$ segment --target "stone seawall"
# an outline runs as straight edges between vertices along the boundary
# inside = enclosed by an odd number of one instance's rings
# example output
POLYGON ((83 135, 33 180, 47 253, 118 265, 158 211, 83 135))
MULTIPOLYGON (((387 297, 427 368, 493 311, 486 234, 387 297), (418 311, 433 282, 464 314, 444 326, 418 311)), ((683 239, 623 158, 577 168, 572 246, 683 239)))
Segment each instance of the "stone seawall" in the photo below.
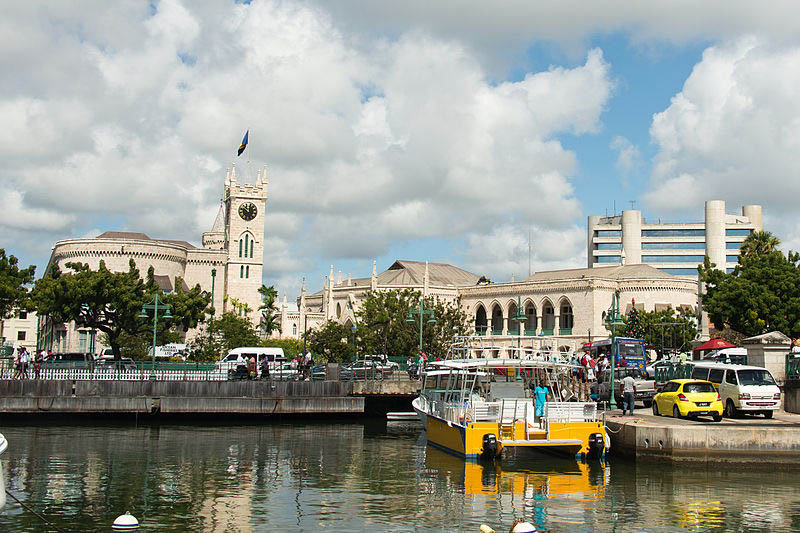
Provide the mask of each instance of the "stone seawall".
POLYGON ((0 380, 0 413, 13 414, 111 414, 115 413, 195 415, 272 415, 359 414, 364 412, 365 396, 353 396, 353 383, 332 381, 298 382, 241 381, 235 382, 115 381, 29 380, 24 381, 0 380))

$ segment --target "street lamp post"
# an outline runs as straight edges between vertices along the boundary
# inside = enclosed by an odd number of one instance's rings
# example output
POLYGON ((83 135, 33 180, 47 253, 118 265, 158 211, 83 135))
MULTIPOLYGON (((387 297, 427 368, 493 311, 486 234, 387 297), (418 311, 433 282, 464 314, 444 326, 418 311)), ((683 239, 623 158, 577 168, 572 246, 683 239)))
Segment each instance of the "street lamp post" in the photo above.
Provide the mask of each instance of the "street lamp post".
POLYGON ((216 269, 212 268, 211 270, 212 284, 211 297, 212 295, 211 302, 211 322, 213 323, 215 312, 214 294, 215 290, 215 285, 216 269))
POLYGON ((521 298, 522 297, 518 296, 518 301, 517 310, 516 314, 511 318, 516 321, 518 325, 518 329, 517 333, 518 339, 518 357, 522 360, 521 353, 521 335, 523 334, 523 330, 522 323, 527 320, 527 316, 524 313, 521 308, 521 298))
POLYGON ((167 319, 172 318, 170 311, 170 306, 162 301, 159 296, 159 293, 156 293, 152 301, 148 304, 143 304, 142 309, 138 317, 144 319, 148 318, 148 310, 153 310, 153 333, 152 356, 152 369, 150 379, 155 380, 155 362, 156 346, 157 324, 158 314, 159 308, 166 311, 163 317, 167 319))
POLYGON ((616 343, 616 327, 620 325, 624 325, 623 317, 619 313, 619 292, 616 290, 612 297, 612 302, 611 306, 608 310, 605 319, 605 327, 611 331, 611 341, 612 351, 611 355, 610 376, 611 387, 610 396, 610 401, 609 405, 610 409, 616 409, 615 392, 615 366, 618 349, 616 343))
POLYGON ((410 323, 414 323, 417 321, 414 317, 416 314, 419 318, 419 351, 422 352, 423 342, 423 321, 426 315, 430 317, 426 322, 429 324, 436 324, 436 320, 434 316, 434 311, 429 309, 424 309, 424 302, 422 297, 419 298, 419 309, 410 309, 406 322, 410 323))
POLYGON ((353 360, 357 362, 356 345, 356 335, 357 327, 354 325, 352 325, 351 328, 353 343, 353 351, 354 349, 353 356, 353 360))

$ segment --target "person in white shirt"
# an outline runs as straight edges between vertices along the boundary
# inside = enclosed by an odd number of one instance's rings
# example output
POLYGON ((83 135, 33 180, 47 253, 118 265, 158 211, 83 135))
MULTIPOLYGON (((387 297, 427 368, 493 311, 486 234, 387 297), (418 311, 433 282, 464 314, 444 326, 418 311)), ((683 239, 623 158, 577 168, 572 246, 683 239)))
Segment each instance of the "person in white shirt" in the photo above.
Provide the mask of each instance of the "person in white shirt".
POLYGON ((625 415, 627 409, 633 416, 635 400, 635 380, 631 375, 627 375, 623 380, 623 416, 625 415))

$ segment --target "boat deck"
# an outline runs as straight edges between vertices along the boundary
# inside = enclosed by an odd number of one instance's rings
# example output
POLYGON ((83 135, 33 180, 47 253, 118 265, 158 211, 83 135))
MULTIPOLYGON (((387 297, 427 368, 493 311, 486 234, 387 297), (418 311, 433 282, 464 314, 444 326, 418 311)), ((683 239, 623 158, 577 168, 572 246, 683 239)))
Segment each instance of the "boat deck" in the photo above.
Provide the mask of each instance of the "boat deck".
POLYGON ((531 440, 504 440, 498 441, 505 447, 541 447, 564 446, 570 446, 574 445, 579 446, 583 444, 581 440, 577 439, 535 439, 531 440))

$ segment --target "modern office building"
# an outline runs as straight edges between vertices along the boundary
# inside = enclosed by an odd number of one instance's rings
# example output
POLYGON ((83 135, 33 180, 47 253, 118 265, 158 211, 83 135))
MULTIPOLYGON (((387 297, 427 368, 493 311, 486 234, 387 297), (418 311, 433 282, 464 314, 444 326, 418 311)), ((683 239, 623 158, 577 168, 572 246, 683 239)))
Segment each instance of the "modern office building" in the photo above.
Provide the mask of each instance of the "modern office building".
POLYGON ((720 268, 729 272, 737 265, 740 245, 750 233, 762 230, 762 207, 758 205, 743 205, 741 215, 726 214, 724 201, 712 200, 705 203, 705 221, 693 223, 679 223, 647 222, 639 210, 624 210, 620 216, 588 216, 587 247, 588 264, 589 268, 625 264, 648 264, 664 272, 679 276, 696 276, 698 264, 702 263, 706 254, 720 268))

